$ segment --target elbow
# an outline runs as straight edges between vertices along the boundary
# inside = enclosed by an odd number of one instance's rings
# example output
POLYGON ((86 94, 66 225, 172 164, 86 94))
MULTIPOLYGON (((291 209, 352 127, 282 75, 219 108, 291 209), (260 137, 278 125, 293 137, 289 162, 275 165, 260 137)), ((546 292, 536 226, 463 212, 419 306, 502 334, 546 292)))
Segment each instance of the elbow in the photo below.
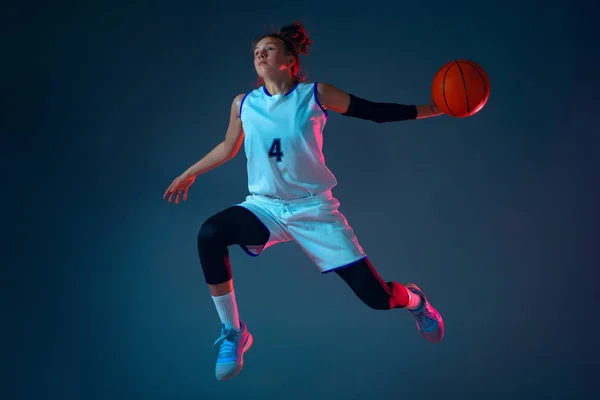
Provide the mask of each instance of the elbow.
POLYGON ((240 145, 236 143, 230 143, 226 141, 225 140, 222 144, 222 155, 225 161, 227 161, 235 157, 240 149, 240 145))

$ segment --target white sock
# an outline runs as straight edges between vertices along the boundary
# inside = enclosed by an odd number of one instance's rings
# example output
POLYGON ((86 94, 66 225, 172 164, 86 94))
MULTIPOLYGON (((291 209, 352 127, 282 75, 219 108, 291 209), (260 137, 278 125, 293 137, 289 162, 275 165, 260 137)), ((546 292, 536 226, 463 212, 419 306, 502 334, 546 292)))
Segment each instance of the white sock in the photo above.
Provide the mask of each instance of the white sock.
POLYGON ((214 302, 217 312, 222 323, 228 328, 232 328, 238 330, 240 329, 240 324, 237 304, 234 291, 232 291, 224 295, 215 297, 211 296, 214 302))
POLYGON ((409 301, 407 307, 410 310, 414 310, 418 308, 421 304, 422 300, 420 296, 407 289, 407 290, 409 297, 409 301))

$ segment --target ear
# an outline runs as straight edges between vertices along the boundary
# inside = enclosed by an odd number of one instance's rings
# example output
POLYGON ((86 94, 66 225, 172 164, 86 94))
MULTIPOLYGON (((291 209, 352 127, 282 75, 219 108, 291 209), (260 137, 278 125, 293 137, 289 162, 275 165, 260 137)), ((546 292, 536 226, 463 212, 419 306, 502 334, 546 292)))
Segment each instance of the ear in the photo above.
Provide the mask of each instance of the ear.
POLYGON ((288 61, 287 63, 288 67, 292 67, 296 62, 296 58, 292 55, 289 55, 291 56, 288 56, 288 61))

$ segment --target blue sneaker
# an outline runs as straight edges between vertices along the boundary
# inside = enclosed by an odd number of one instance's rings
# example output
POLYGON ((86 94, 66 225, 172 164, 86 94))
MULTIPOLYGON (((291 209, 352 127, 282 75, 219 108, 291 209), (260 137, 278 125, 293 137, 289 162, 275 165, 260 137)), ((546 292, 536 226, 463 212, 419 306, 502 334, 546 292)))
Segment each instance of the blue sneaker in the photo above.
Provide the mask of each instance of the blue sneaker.
POLYGON ((417 295, 422 299, 421 304, 416 310, 409 310, 415 318, 417 327, 422 336, 428 341, 432 343, 439 343, 443 339, 444 333, 444 322, 439 312, 428 302, 426 297, 419 287, 413 284, 405 285, 408 290, 417 295))
POLYGON ((220 349, 217 360, 215 372, 216 378, 220 381, 226 380, 234 376, 240 372, 244 364, 243 355, 251 346, 253 342, 252 336, 249 332, 245 324, 241 321, 239 330, 232 329, 228 329, 222 324, 221 335, 215 342, 213 346, 221 342, 220 349))

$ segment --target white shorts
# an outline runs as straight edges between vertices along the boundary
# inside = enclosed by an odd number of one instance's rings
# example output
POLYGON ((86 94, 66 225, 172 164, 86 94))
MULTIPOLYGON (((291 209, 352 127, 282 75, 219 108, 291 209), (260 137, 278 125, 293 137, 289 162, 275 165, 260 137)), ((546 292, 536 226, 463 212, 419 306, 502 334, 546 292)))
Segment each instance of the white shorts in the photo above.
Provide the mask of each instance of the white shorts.
POLYGON ((360 260, 367 257, 344 215, 338 211, 339 202, 330 191, 306 198, 290 200, 283 200, 260 195, 249 195, 244 202, 239 204, 254 213, 268 229, 270 233, 269 241, 263 246, 241 246, 247 253, 253 256, 257 256, 267 248, 276 244, 291 241, 295 241, 306 255, 313 261, 322 273, 326 273, 360 260))

